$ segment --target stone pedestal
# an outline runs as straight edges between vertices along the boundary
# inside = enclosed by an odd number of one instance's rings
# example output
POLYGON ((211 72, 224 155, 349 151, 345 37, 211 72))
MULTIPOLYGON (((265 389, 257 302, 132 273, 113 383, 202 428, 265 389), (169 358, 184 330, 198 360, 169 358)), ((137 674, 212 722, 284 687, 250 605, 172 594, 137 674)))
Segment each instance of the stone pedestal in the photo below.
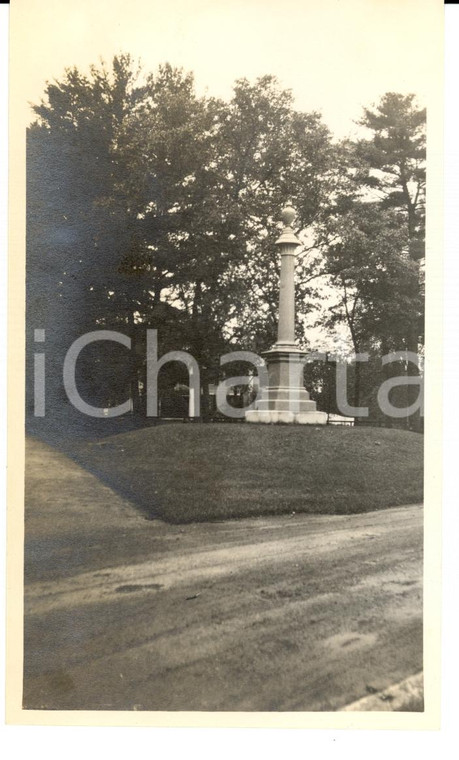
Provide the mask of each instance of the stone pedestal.
POLYGON ((268 387, 264 388, 254 410, 247 411, 245 416, 247 422, 313 424, 327 424, 327 413, 317 411, 316 404, 310 397, 303 384, 303 372, 305 353, 295 347, 290 348, 276 344, 273 348, 263 354, 266 361, 268 373, 268 387))
POLYGON ((295 250, 300 243, 290 225, 295 217, 295 211, 290 207, 286 207, 282 215, 285 226, 284 231, 276 242, 281 248, 281 264, 279 310, 278 339, 275 345, 263 354, 266 361, 268 373, 268 387, 263 390, 254 410, 246 411, 246 422, 314 424, 327 424, 327 414, 317 411, 315 402, 311 400, 303 384, 303 370, 305 354, 295 343, 295 302, 294 279, 295 250))

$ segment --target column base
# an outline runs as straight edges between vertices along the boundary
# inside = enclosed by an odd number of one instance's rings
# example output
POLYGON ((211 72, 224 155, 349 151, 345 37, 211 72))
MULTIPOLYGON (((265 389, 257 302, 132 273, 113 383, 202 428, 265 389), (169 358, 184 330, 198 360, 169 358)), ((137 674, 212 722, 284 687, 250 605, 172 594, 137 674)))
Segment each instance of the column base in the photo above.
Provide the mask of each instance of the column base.
POLYGON ((267 365, 268 377, 268 386, 263 389, 256 403, 256 408, 245 413, 246 422, 281 424, 323 425, 327 423, 328 417, 326 413, 317 411, 316 403, 312 400, 303 385, 303 370, 306 354, 292 343, 277 344, 263 354, 267 365))
POLYGON ((275 424, 326 425, 328 415, 324 412, 316 411, 312 411, 295 413, 291 411, 267 410, 257 410, 248 410, 245 415, 246 422, 253 423, 275 424))
POLYGON ((257 411, 266 411, 291 412, 295 414, 316 412, 316 403, 309 398, 309 393, 303 388, 275 387, 270 387, 264 389, 257 403, 257 411))

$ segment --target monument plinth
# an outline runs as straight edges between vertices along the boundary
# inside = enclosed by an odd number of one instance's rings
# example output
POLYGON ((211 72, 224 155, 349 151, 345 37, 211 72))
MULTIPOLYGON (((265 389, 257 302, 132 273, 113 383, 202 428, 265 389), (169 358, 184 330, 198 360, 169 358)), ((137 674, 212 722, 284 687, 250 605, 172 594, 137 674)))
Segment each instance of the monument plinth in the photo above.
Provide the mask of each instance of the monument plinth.
POLYGON ((295 289, 294 278, 296 249, 301 244, 291 226, 296 216, 296 211, 290 206, 283 208, 282 217, 284 228, 276 243, 280 247, 281 261, 278 330, 277 341, 271 349, 262 354, 267 364, 268 384, 257 401, 255 409, 246 412, 246 422, 314 424, 327 424, 327 414, 317 411, 315 402, 311 400, 303 384, 303 370, 306 353, 295 344, 295 289))

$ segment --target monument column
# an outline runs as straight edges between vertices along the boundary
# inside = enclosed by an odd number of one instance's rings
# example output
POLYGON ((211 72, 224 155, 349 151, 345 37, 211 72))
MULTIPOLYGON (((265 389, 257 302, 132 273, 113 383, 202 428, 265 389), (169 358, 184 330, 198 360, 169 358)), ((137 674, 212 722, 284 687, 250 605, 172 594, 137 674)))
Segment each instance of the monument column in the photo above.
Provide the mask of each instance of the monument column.
POLYGON ((246 422, 317 424, 326 424, 328 414, 316 411, 316 403, 311 400, 303 384, 303 368, 306 355, 295 343, 295 286, 294 281, 296 249, 301 244, 294 232, 292 225, 296 216, 295 210, 290 206, 286 206, 282 212, 284 228, 276 243, 280 248, 281 258, 278 331, 276 344, 269 350, 263 353, 267 365, 268 375, 268 387, 263 389, 256 402, 255 409, 246 412, 246 422))
POLYGON ((295 293, 294 276, 296 249, 301 243, 295 235, 291 226, 296 216, 293 207, 287 206, 282 213, 282 218, 286 226, 276 243, 280 247, 281 257, 280 287, 279 300, 279 313, 277 345, 295 345, 295 293))

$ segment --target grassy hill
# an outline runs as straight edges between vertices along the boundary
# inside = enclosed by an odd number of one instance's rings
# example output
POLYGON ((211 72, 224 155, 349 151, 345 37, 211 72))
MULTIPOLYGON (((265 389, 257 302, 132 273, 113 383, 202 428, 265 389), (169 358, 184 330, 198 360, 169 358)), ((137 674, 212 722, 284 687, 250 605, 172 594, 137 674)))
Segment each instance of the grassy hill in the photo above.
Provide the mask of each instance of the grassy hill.
POLYGON ((423 437, 418 434, 389 429, 251 425, 239 424, 178 424, 153 427, 113 436, 102 441, 81 444, 73 454, 78 461, 152 517, 156 516, 170 522, 194 522, 248 516, 296 512, 341 514, 367 511, 422 501, 423 437))

